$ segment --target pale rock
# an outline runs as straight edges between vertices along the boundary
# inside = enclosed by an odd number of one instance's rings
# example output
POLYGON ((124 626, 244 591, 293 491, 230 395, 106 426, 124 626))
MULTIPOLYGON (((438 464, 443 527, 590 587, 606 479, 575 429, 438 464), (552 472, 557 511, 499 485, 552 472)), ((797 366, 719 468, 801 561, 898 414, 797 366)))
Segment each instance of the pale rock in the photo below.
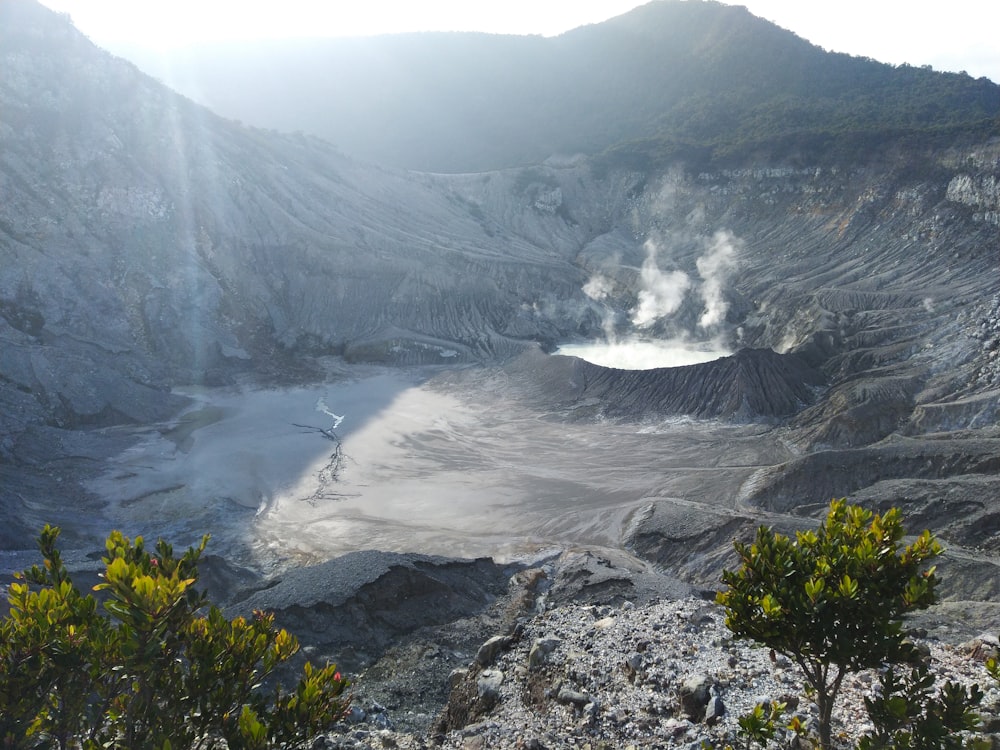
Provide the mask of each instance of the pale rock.
POLYGON ((481 666, 486 667, 492 664, 495 660, 499 652, 505 649, 510 644, 510 637, 498 635, 490 638, 482 644, 477 653, 476 658, 476 662, 481 666))
POLYGON ((477 692, 480 699, 489 700, 496 700, 499 696, 500 688, 504 679, 504 673, 498 669, 488 669, 481 672, 477 678, 477 692))

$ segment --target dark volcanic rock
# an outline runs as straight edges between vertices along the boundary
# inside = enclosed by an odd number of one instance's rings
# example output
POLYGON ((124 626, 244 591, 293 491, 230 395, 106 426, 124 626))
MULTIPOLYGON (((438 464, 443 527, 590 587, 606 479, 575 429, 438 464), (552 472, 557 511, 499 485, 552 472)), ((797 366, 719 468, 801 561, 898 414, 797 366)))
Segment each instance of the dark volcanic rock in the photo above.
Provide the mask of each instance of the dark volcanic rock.
POLYGON ((645 415, 689 415, 701 418, 748 420, 789 416, 813 400, 817 389, 824 384, 823 375, 794 354, 779 354, 769 349, 742 349, 733 355, 710 362, 682 367, 648 370, 616 370, 582 362, 574 375, 583 381, 580 398, 598 398, 609 416, 641 417, 645 415))
POLYGON ((798 509, 803 513, 809 504, 805 498, 814 498, 825 505, 829 498, 848 496, 880 480, 906 477, 941 480, 969 475, 992 475, 1000 471, 1000 438, 960 438, 926 441, 898 438, 884 444, 861 449, 817 452, 784 465, 761 470, 745 484, 739 501, 748 505, 784 513, 798 509))
POLYGON ((511 570, 488 559, 460 560, 417 555, 365 551, 352 553, 319 565, 289 570, 263 588, 248 595, 230 608, 232 614, 248 615, 257 610, 274 612, 277 624, 295 634, 304 642, 348 668, 369 662, 402 637, 426 627, 437 626, 483 611, 506 589, 511 570))
POLYGON ((733 355, 705 363, 679 367, 642 370, 625 370, 600 366, 578 358, 559 355, 541 359, 537 353, 525 353, 515 370, 535 380, 534 398, 593 411, 609 417, 639 419, 650 416, 688 415, 700 418, 718 418, 737 421, 774 420, 794 414, 815 399, 824 382, 824 376, 796 354, 779 354, 769 349, 742 349, 733 355))

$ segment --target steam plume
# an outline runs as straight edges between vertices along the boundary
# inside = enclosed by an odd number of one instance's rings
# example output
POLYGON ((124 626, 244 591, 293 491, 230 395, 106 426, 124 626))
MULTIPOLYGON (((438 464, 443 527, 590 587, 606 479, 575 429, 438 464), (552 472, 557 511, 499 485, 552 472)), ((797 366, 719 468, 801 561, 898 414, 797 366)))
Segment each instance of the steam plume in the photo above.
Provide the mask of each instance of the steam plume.
POLYGON ((647 240, 644 246, 647 253, 640 272, 641 289, 638 294, 638 301, 631 315, 632 323, 639 328, 648 328, 658 319, 672 314, 679 309, 692 282, 687 274, 678 270, 667 272, 660 271, 657 261, 658 246, 651 240, 647 240))
POLYGON ((697 270, 703 281, 699 291, 706 306, 697 324, 702 328, 708 328, 724 321, 728 308, 728 304, 723 295, 723 289, 736 265, 736 245, 739 241, 729 231, 717 231, 713 237, 707 252, 696 261, 697 270))
POLYGON ((611 293, 613 289, 611 281, 600 274, 596 274, 583 286, 582 291, 591 299, 597 301, 601 301, 607 298, 611 293))
MULTIPOLYGON (((583 291, 588 297, 596 302, 602 302, 610 297, 613 291, 613 281, 599 274, 595 274, 583 287, 583 291)), ((602 322, 602 327, 606 340, 610 343, 616 341, 615 324, 615 312, 605 304, 602 322)))

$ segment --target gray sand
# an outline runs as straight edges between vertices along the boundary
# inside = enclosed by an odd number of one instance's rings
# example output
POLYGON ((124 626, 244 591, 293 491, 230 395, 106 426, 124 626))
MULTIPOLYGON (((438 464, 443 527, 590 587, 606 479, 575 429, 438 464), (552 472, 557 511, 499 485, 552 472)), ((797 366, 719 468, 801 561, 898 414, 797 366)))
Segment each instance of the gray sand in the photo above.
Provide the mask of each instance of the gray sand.
POLYGON ((510 396, 500 380, 451 378, 446 388, 411 372, 367 370, 368 376, 356 380, 287 389, 203 390, 193 395, 199 402, 174 423, 151 430, 140 444, 117 458, 112 469, 90 487, 110 501, 106 512, 117 527, 186 542, 209 530, 213 536, 212 549, 260 566, 325 560, 358 548, 508 558, 555 545, 618 547, 632 515, 655 499, 678 498, 725 505, 754 468, 783 457, 783 450, 757 429, 683 420, 643 425, 568 421, 560 415, 539 415, 510 396), (332 435, 342 440, 339 457, 332 435))

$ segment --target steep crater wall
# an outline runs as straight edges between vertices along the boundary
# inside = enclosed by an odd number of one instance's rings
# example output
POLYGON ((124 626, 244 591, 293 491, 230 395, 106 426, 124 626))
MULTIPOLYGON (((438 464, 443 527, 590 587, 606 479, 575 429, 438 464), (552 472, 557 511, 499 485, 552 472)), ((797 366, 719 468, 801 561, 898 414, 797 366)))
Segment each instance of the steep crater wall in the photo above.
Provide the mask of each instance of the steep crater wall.
POLYGON ((710 362, 680 367, 633 370, 604 367, 573 357, 558 355, 546 358, 528 354, 518 366, 521 376, 537 381, 534 398, 552 404, 562 404, 579 416, 639 420, 651 417, 687 415, 702 419, 721 419, 735 421, 777 421, 794 414, 816 399, 824 384, 823 375, 795 354, 779 354, 767 349, 742 349, 734 354, 710 362))

